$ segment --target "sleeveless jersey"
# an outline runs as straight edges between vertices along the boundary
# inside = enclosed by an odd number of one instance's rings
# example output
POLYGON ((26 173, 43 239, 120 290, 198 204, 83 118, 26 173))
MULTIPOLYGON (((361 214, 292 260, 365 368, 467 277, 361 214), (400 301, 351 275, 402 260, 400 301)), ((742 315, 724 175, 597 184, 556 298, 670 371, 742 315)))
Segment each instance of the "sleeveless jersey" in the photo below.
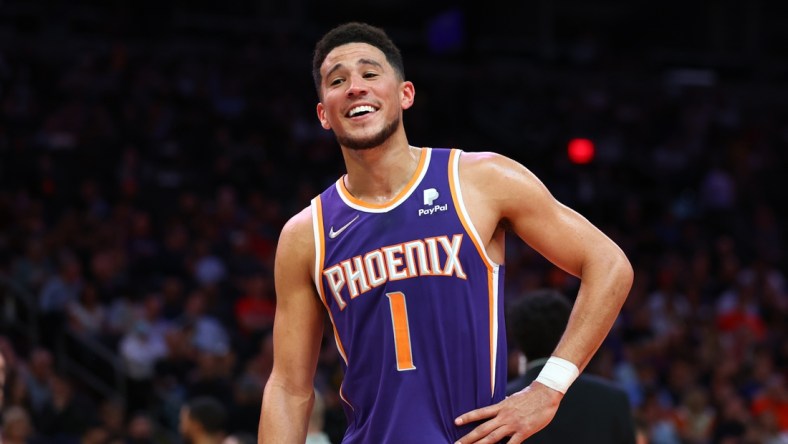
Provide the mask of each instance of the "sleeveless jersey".
POLYGON ((384 206, 356 200, 345 188, 342 178, 311 201, 316 249, 314 278, 318 293, 329 314, 345 374, 340 393, 349 425, 342 443, 394 443, 399 444, 452 443, 469 432, 478 424, 456 427, 454 418, 469 411, 492 404, 504 399, 507 366, 503 304, 503 266, 491 262, 465 208, 458 180, 459 150, 423 148, 416 173, 400 194, 384 206))

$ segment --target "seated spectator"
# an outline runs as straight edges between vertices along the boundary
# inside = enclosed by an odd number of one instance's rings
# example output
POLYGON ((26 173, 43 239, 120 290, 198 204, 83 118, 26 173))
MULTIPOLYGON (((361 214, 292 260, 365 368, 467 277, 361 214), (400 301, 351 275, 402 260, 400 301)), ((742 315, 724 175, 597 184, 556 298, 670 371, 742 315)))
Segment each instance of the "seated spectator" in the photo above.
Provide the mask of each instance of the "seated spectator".
POLYGON ((118 351, 126 369, 127 381, 128 402, 130 411, 147 408, 152 400, 154 379, 156 364, 167 355, 168 351, 164 336, 152 330, 149 324, 143 320, 139 320, 131 331, 124 335, 120 342, 118 351))
POLYGON ((83 287, 82 266, 77 257, 64 253, 60 263, 58 273, 48 278, 44 283, 39 295, 38 304, 40 311, 42 324, 49 326, 44 331, 44 344, 52 348, 58 339, 58 332, 62 332, 66 321, 66 311, 69 304, 78 300, 83 287))
POLYGON ((83 335, 95 339, 101 339, 105 336, 107 316, 105 307, 100 300, 97 288, 92 283, 87 282, 82 289, 77 300, 70 302, 67 306, 67 319, 69 328, 79 335, 83 335))
POLYGON ((751 408, 752 412, 755 417, 766 416, 770 416, 777 427, 780 433, 788 434, 788 386, 786 386, 785 378, 782 374, 775 373, 765 388, 753 398, 751 408))
POLYGON ((38 417, 43 411, 45 406, 51 402, 52 396, 52 391, 50 383, 51 379, 55 376, 54 363, 54 358, 50 351, 42 347, 38 347, 32 351, 29 360, 29 364, 26 369, 22 374, 30 401, 31 413, 34 417, 38 417))
POLYGON ((271 281, 262 272, 258 271, 242 279, 243 294, 236 300, 234 307, 235 319, 239 329, 242 348, 241 353, 248 354, 251 344, 257 344, 262 336, 272 328, 276 306, 271 281))
POLYGON ((230 348, 229 335, 226 328, 217 318, 207 311, 207 297, 203 289, 195 289, 187 298, 183 314, 178 320, 189 335, 194 346, 201 350, 210 351, 227 352, 230 348))
POLYGON ((93 402, 85 391, 75 386, 69 377, 61 374, 55 374, 51 379, 52 398, 40 414, 40 422, 39 431, 46 439, 55 442, 76 442, 94 421, 97 417, 93 402))

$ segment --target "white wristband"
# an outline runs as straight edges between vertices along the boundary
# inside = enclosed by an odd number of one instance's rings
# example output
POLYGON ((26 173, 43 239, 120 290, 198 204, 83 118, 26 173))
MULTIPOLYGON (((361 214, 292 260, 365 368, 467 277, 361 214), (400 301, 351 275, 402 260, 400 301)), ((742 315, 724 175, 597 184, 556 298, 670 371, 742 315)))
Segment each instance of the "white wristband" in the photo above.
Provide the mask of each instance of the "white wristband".
POLYGON ((569 387, 579 375, 579 370, 576 365, 569 361, 555 356, 553 356, 548 359, 535 381, 539 382, 544 385, 562 393, 565 394, 569 387))

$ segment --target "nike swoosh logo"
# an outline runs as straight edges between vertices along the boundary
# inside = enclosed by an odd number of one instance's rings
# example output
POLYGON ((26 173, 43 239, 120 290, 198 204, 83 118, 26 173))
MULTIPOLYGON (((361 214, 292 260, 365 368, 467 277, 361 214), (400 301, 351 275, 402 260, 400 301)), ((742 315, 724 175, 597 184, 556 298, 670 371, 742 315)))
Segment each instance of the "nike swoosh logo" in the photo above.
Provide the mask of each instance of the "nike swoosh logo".
POLYGON ((339 235, 346 229, 354 222, 359 218, 359 215, 356 215, 355 217, 346 224, 335 231, 334 230, 333 226, 330 227, 329 236, 331 239, 335 238, 339 235))

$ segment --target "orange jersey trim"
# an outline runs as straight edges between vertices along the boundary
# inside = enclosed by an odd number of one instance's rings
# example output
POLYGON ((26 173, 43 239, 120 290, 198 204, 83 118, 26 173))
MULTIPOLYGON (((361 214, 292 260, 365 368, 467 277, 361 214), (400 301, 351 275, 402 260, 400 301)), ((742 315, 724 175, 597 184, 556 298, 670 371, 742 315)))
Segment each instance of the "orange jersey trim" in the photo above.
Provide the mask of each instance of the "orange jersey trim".
POLYGON ((334 321, 332 313, 326 300, 322 277, 322 270, 324 266, 325 258, 325 239, 322 209, 322 202, 319 195, 312 200, 313 218, 313 226, 315 239, 316 253, 314 280, 315 285, 320 298, 330 318, 337 348, 347 366, 348 360, 334 321))
POLYGON ((422 148, 418 164, 415 172, 404 188, 392 199, 388 202, 381 204, 371 203, 363 201, 353 196, 347 189, 344 183, 344 174, 336 183, 337 188, 342 198, 356 206, 372 210, 382 210, 392 208, 402 202, 406 196, 410 194, 417 183, 423 176, 427 164, 429 148, 422 148))

